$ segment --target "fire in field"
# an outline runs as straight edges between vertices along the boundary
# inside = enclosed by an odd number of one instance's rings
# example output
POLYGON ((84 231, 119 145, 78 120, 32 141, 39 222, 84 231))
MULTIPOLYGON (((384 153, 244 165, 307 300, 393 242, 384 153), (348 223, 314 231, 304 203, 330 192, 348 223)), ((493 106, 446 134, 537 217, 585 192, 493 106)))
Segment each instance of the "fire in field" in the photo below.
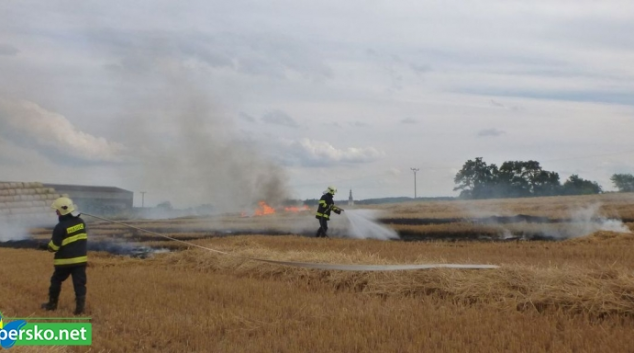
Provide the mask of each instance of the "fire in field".
MULTIPOLYGON (((350 224, 345 216, 333 219, 331 238, 314 238, 314 212, 287 212, 262 203, 251 216, 230 215, 162 220, 140 220, 115 223, 87 218, 90 243, 141 246, 151 250, 146 256, 109 252, 106 246, 89 251, 87 314, 93 324, 93 344, 91 349, 51 347, 50 352, 136 352, 140 351, 251 352, 421 352, 425 351, 516 352, 629 352, 634 344, 630 329, 634 323, 634 234, 634 210, 631 193, 591 196, 473 201, 441 201, 374 206, 370 208, 379 215, 375 222, 398 233, 398 239, 386 240, 349 238, 350 224), (255 261, 251 258, 279 261, 353 265, 447 264, 486 264, 500 266, 492 269, 466 269, 444 268, 402 271, 348 271, 311 269, 255 261)), ((51 255, 36 248, 50 236, 50 229, 31 229, 28 239, 2 243, 0 250, 0 305, 6 317, 72 317, 73 301, 72 285, 65 283, 57 312, 44 312, 38 305, 45 298, 51 267, 51 255)), ((42 352, 16 347, 14 351, 42 352)))

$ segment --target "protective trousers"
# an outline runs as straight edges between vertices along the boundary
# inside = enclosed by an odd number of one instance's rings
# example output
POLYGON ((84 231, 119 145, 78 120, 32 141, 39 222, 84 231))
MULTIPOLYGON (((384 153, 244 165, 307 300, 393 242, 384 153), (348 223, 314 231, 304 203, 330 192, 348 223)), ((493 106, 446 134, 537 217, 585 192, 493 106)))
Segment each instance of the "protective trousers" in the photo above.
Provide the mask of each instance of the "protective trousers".
POLYGON ((60 267, 55 267, 55 270, 51 278, 51 282, 49 290, 49 295, 54 298, 58 298, 61 291, 62 283, 71 275, 76 298, 85 297, 87 292, 86 285, 87 281, 86 270, 86 264, 76 266, 60 267))
POLYGON ((324 218, 318 218, 320 226, 320 227, 317 232, 316 237, 327 237, 328 225, 328 220, 324 218))

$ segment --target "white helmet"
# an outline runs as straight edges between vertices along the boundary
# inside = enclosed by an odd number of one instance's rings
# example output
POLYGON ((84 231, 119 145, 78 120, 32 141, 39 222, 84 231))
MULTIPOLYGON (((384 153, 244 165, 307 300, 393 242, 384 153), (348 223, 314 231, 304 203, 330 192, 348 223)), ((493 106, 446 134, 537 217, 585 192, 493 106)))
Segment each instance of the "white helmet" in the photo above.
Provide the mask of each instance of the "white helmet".
POLYGON ((51 204, 51 208, 59 212, 60 215, 63 216, 69 214, 74 211, 75 211, 75 207, 72 200, 70 198, 66 197, 61 197, 57 199, 51 204))
POLYGON ((329 193, 333 195, 337 192, 337 188, 333 186, 328 186, 328 189, 327 187, 326 193, 329 193))

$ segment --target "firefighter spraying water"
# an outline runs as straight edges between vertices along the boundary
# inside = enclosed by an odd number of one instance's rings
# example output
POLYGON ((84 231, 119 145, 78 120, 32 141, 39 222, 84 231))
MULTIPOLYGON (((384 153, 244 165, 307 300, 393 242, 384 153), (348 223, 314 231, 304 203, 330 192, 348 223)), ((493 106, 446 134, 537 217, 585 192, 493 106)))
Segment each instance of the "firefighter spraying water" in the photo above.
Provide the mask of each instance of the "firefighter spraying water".
POLYGON ((333 197, 337 190, 335 186, 329 186, 324 192, 319 202, 316 217, 318 220, 320 226, 316 234, 316 238, 323 238, 327 237, 328 225, 328 220, 329 222, 331 212, 336 212, 334 213, 339 214, 344 210, 336 206, 334 203, 333 197))

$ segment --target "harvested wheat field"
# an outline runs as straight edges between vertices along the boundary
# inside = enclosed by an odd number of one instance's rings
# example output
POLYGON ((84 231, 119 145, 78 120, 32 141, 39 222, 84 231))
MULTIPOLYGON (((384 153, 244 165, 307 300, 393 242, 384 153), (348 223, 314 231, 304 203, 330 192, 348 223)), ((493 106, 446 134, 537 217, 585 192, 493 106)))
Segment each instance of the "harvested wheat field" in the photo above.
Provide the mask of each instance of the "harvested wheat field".
MULTIPOLYGON (((89 222, 91 242, 118 239, 171 250, 144 258, 118 255, 102 251, 91 251, 88 273, 88 312, 93 322, 93 345, 89 348, 50 348, 51 352, 484 352, 632 352, 634 345, 634 240, 634 194, 613 194, 590 197, 571 197, 455 202, 413 203, 371 207, 383 211, 380 221, 415 241, 392 241, 345 239, 345 216, 333 221, 334 234, 342 238, 318 239, 309 237, 314 221, 310 214, 280 214, 249 218, 229 216, 156 221, 136 220, 129 222, 137 227, 231 254, 227 256, 105 222, 89 222), (477 270, 440 269, 385 272, 352 272, 298 268, 252 261, 248 257, 276 260, 346 264, 422 264, 427 263, 492 264, 501 266, 497 269, 477 270), (574 216, 580 207, 583 217, 574 216)), ((40 311, 39 304, 45 300, 52 267, 51 254, 27 246, 23 248, 0 248, 0 307, 7 317, 72 316, 73 303, 72 284, 65 283, 57 313, 40 311)), ((46 238, 48 229, 33 229, 34 244, 46 238)), ((16 352, 46 351, 41 349, 12 348, 16 352)))

